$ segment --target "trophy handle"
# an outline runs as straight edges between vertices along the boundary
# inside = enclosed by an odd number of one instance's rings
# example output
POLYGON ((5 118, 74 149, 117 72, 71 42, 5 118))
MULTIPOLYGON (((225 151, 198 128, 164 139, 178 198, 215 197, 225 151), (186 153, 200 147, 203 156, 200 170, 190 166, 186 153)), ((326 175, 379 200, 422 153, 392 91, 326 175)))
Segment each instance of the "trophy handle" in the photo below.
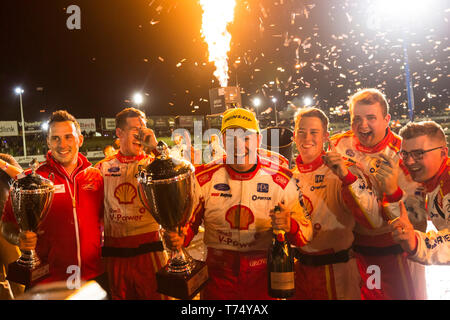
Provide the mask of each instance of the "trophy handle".
POLYGON ((138 197, 139 195, 140 200, 144 207, 148 212, 151 212, 150 206, 148 202, 146 196, 145 198, 143 187, 140 185, 142 184, 138 184, 138 189, 137 187, 138 193, 138 197))
POLYGON ((55 180, 55 176, 53 172, 50 172, 48 176, 48 179, 52 181, 54 184, 55 180))

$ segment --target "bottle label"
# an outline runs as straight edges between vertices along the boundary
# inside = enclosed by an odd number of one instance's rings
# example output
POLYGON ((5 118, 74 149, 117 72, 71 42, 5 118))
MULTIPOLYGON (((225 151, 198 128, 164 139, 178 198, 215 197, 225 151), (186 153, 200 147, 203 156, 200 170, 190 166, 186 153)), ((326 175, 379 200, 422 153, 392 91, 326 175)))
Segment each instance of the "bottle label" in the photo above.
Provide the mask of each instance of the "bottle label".
POLYGON ((295 288, 294 272, 272 272, 270 273, 271 277, 271 289, 276 290, 291 290, 295 288))

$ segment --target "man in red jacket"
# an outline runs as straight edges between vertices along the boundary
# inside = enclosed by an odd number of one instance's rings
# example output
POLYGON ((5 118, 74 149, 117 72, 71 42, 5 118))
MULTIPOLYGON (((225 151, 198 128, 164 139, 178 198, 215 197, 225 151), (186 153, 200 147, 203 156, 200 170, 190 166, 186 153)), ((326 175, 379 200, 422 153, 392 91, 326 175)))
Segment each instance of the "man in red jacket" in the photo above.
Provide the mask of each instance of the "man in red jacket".
POLYGON ((46 159, 39 167, 36 172, 46 179, 52 172, 54 176, 55 193, 48 215, 43 221, 37 234, 29 231, 20 231, 12 211, 11 199, 8 200, 2 219, 2 233, 8 241, 19 246, 20 250, 29 250, 35 248, 40 259, 49 263, 50 275, 40 282, 67 281, 68 286, 78 286, 81 280, 87 280, 99 277, 104 273, 101 258, 101 223, 103 212, 103 180, 99 170, 92 167, 90 162, 79 151, 83 141, 79 125, 75 118, 66 111, 61 110, 53 113, 50 118, 47 142, 49 149, 46 159))

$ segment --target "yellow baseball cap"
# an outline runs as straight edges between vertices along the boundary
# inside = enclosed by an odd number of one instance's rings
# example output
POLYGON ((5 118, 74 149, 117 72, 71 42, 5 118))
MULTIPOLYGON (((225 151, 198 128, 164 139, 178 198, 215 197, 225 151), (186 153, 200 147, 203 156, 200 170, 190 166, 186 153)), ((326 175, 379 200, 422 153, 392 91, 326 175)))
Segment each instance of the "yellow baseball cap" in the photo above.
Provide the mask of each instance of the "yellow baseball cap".
POLYGON ((249 110, 241 108, 232 108, 225 111, 223 115, 221 129, 222 134, 226 129, 233 127, 238 127, 255 132, 259 133, 260 131, 259 126, 254 113, 249 110))

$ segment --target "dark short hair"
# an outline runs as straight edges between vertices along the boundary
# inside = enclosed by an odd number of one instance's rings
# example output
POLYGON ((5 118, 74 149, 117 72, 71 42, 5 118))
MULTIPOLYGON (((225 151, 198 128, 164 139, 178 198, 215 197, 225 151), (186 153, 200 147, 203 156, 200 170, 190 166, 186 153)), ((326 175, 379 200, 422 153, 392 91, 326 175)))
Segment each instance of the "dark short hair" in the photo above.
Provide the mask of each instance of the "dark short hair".
POLYGON ((72 122, 75 126, 76 130, 79 135, 81 135, 81 131, 80 126, 76 118, 65 110, 58 110, 54 112, 53 112, 49 119, 48 123, 49 127, 54 123, 57 122, 64 122, 68 121, 72 122))
POLYGON ((295 121, 295 130, 297 130, 300 120, 305 117, 308 117, 313 118, 311 117, 319 118, 321 121, 324 129, 326 133, 328 130, 329 119, 323 111, 317 108, 313 107, 309 107, 309 108, 300 109, 295 115, 294 119, 295 121))
POLYGON ((127 118, 132 118, 136 117, 141 118, 146 124, 146 116, 144 112, 135 108, 129 107, 131 108, 126 108, 119 112, 116 116, 115 120, 116 124, 116 128, 119 128, 124 129, 127 123, 127 118))
POLYGON ((356 105, 370 105, 374 104, 378 102, 381 107, 384 118, 389 112, 389 105, 384 94, 380 90, 373 88, 367 88, 357 92, 350 97, 348 104, 350 113, 351 113, 356 105))
POLYGON ((421 122, 408 122, 405 126, 400 129, 399 134, 402 138, 406 140, 415 138, 421 136, 427 136, 430 138, 446 144, 447 142, 445 134, 443 129, 440 125, 433 121, 423 121, 421 122))

